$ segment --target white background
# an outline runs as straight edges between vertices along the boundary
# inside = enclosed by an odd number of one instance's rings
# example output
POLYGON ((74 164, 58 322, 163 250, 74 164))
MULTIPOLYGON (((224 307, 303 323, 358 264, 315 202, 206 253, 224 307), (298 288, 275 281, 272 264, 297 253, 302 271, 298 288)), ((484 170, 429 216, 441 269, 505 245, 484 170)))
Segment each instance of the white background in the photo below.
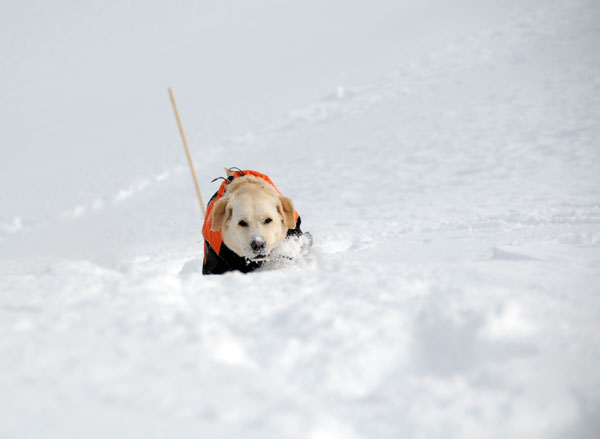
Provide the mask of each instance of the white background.
POLYGON ((600 217, 600 55, 600 9, 595 1, 266 1, 231 0, 216 2, 145 2, 7 1, 0 6, 0 346, 0 437, 307 437, 311 438, 466 437, 593 437, 600 429, 599 319, 600 217), (166 91, 170 85, 175 91, 205 200, 215 191, 224 165, 264 171, 295 204, 315 242, 312 254, 288 266, 274 266, 250 275, 201 276, 202 220, 166 91))

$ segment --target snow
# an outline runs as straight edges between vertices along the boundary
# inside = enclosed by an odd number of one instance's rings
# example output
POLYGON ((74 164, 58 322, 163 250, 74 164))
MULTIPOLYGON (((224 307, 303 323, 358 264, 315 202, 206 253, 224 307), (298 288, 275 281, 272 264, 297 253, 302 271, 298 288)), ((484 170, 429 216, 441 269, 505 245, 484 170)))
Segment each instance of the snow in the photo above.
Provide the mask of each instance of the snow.
MULTIPOLYGON (((600 51, 600 5, 591 0, 341 2, 337 1, 176 2, 106 2, 94 5, 66 1, 10 3, 0 15, 0 76, 5 87, 0 117, 0 303, 0 437, 167 437, 321 438, 596 437, 600 427, 600 288, 597 281, 600 267, 600 51), (202 219, 166 90, 173 87, 206 201, 216 190, 225 165, 264 171, 293 200, 314 240, 313 251, 292 263, 275 263, 249 275, 202 276, 202 219)), ((286 251, 301 253, 295 242, 286 251)))

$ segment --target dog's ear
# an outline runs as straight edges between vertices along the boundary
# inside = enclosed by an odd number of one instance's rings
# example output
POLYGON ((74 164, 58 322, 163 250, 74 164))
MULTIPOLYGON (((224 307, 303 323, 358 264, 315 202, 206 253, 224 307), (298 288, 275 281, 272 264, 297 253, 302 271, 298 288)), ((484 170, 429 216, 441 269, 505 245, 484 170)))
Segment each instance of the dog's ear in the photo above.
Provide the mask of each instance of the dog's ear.
POLYGON ((227 177, 231 177, 234 176, 235 171, 232 170, 228 168, 225 168, 225 170, 227 177))
MULTIPOLYGON (((212 219, 211 230, 216 231, 221 230, 227 218, 227 198, 220 198, 215 204, 212 213, 212 219)), ((231 211, 228 213, 231 214, 231 211)))
POLYGON ((296 226, 295 209, 292 200, 286 197, 280 196, 280 206, 278 206, 279 212, 282 215, 284 224, 288 229, 294 229, 296 226))

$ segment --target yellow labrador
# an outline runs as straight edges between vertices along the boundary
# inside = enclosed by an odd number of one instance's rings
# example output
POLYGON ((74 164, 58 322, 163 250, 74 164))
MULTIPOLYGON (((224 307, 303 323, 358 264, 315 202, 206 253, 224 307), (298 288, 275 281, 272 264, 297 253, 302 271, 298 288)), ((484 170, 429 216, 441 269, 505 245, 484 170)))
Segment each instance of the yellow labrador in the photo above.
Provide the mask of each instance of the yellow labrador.
POLYGON ((226 169, 228 177, 209 204, 203 230, 205 241, 205 255, 203 273, 208 274, 220 273, 231 270, 250 271, 256 268, 289 236, 301 236, 300 219, 294 207, 292 200, 282 195, 267 176, 254 171, 234 171, 226 169))

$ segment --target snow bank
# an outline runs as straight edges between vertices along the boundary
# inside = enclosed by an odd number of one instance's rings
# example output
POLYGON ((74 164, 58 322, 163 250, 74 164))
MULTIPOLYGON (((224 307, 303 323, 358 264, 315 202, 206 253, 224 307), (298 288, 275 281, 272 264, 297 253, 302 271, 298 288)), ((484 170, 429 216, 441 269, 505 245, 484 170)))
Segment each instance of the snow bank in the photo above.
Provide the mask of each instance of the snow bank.
POLYGON ((133 3, 118 14, 111 7, 58 9, 40 22, 29 6, 13 6, 3 18, 2 35, 14 34, 24 49, 1 45, 11 63, 1 74, 18 81, 7 97, 17 110, 3 109, 2 154, 0 183, 16 190, 0 194, 0 437, 294 437, 323 438, 596 437, 600 399, 599 349, 600 187, 600 124, 600 57, 597 53, 599 7, 592 1, 461 2, 382 2, 366 6, 333 2, 272 4, 258 12, 239 2, 210 7, 175 4, 166 11, 133 3), (207 184, 226 165, 265 171, 296 206, 315 241, 312 254, 247 275, 201 276, 201 219, 165 90, 174 86, 207 200, 218 185, 207 184), (117 105, 109 92, 122 76, 136 85, 117 105), (75 79, 76 91, 61 100, 51 86, 75 79), (40 24, 38 33, 15 32, 18 23, 40 24), (60 113, 78 126, 68 135, 60 113), (122 75, 101 67, 100 54, 122 75), (148 98, 168 80, 179 83, 148 98), (71 52, 64 79, 57 73, 71 52), (40 160, 23 168, 34 150, 40 160), (69 112, 74 101, 88 111, 69 112), (247 79, 235 62, 245 60, 247 79))

